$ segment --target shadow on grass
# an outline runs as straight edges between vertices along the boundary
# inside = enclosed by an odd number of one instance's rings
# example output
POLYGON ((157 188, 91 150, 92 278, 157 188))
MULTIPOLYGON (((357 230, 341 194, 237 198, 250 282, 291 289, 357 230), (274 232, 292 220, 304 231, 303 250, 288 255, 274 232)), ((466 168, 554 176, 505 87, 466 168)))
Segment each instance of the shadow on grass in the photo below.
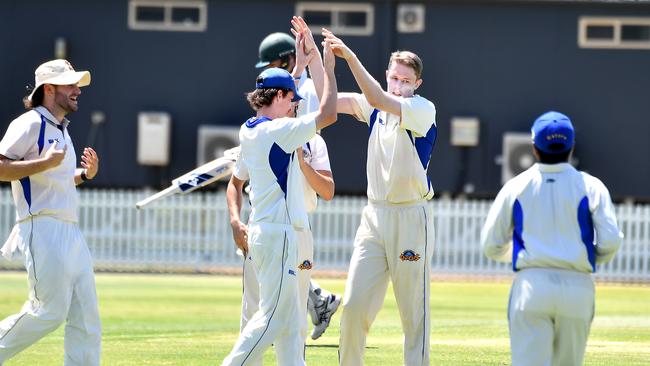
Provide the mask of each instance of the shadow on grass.
MULTIPOLYGON (((306 345, 307 348, 337 348, 340 346, 337 344, 313 344, 309 345, 306 345)), ((376 349, 379 347, 374 347, 366 346, 366 349, 376 349)))

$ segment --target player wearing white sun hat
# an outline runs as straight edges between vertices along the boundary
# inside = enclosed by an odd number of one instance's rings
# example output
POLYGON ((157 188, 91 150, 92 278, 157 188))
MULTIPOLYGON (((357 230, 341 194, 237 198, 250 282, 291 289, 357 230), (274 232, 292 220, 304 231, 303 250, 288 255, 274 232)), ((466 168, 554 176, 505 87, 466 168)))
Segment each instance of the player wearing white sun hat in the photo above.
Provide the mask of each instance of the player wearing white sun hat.
POLYGON ((100 365, 101 329, 91 256, 78 225, 78 199, 75 186, 94 177, 98 172, 99 161, 96 152, 90 147, 84 149, 81 159, 81 168, 76 168, 76 156, 68 130, 70 122, 64 116, 77 110, 80 87, 90 85, 89 71, 76 72, 67 60, 53 60, 40 65, 35 71, 35 89, 24 99, 25 107, 30 110, 11 122, 0 144, 0 181, 11 181, 13 198, 16 206, 17 222, 2 249, 2 254, 7 258, 17 258, 22 254, 29 281, 29 298, 19 313, 8 317, 0 322, 0 364, 54 330, 62 323, 66 321, 64 341, 66 365, 100 365))

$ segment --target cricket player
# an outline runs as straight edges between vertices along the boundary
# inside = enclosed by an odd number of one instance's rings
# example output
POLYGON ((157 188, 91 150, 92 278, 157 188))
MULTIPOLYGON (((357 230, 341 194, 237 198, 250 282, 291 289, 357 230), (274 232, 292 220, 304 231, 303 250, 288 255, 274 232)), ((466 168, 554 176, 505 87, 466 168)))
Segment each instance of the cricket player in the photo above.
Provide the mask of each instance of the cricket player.
POLYGON ((582 365, 588 336, 594 313, 594 285, 590 274, 596 270, 596 265, 610 260, 621 245, 623 235, 619 229, 608 190, 600 180, 571 166, 568 161, 574 145, 574 128, 568 116, 552 111, 539 116, 531 128, 533 148, 538 163, 506 183, 498 194, 490 210, 481 234, 481 243, 486 256, 498 261, 511 262, 515 273, 509 301, 508 314, 513 366, 582 365))
POLYGON ((404 50, 392 53, 386 72, 387 90, 383 91, 380 85, 367 71, 357 57, 342 41, 329 31, 324 31, 325 40, 331 43, 335 55, 345 59, 362 93, 338 93, 338 113, 347 113, 369 126, 367 165, 367 185, 368 204, 363 211, 360 225, 357 231, 344 295, 339 352, 339 364, 362 366, 367 333, 383 303, 389 280, 392 281, 404 333, 404 366, 429 365, 429 264, 433 251, 434 230, 431 209, 427 203, 434 193, 427 175, 429 160, 436 137, 435 108, 432 102, 414 93, 421 84, 422 62, 416 54, 404 50))
MULTIPOLYGON (((295 40, 285 33, 271 33, 260 44, 258 68, 281 67, 293 74, 298 92, 302 97, 298 104, 297 115, 301 116, 318 110, 323 84, 323 64, 311 32, 302 18, 294 17, 292 21, 295 40), (307 64, 318 83, 318 94, 314 83, 307 73, 307 64)), ((340 304, 340 297, 322 289, 311 278, 311 271, 314 265, 313 256, 313 238, 311 230, 298 232, 298 271, 300 302, 300 313, 305 315, 301 320, 301 334, 305 339, 308 333, 307 312, 311 316, 314 327, 311 335, 311 339, 317 339, 323 334, 329 325, 332 316, 340 304)), ((326 144, 320 134, 316 134, 312 139, 298 149, 300 167, 305 179, 304 183, 306 208, 308 213, 314 212, 317 205, 317 195, 326 200, 331 200, 334 195, 334 183, 326 144)), ((248 321, 257 310, 259 301, 259 285, 249 257, 245 257, 243 269, 243 284, 241 330, 245 327, 248 321)), ((232 222, 234 241, 244 241, 245 225, 239 222, 232 222)), ((229 209, 234 208, 235 202, 229 201, 229 209)))
POLYGON ((76 168, 75 150, 68 131, 70 122, 65 116, 78 110, 78 98, 81 93, 80 87, 89 85, 91 78, 89 71, 75 71, 69 61, 58 59, 41 64, 35 71, 35 89, 24 101, 28 111, 12 121, 0 143, 0 181, 11 181, 12 193, 16 208, 17 221, 1 252, 8 259, 14 259, 22 254, 29 281, 29 297, 19 313, 8 317, 0 322, 0 364, 56 329, 66 320, 64 341, 65 353, 64 365, 100 365, 101 329, 91 256, 78 224, 78 197, 75 186, 94 178, 98 171, 99 161, 96 152, 90 147, 85 148, 81 157, 81 168, 76 168))
POLYGON ((296 91, 294 79, 288 71, 278 68, 265 69, 257 78, 256 89, 247 96, 250 105, 258 113, 243 124, 240 131, 241 155, 235 166, 227 192, 229 201, 234 201, 237 207, 230 208, 231 222, 242 223, 239 217, 242 195, 241 188, 246 180, 250 181, 251 214, 242 241, 236 240, 237 245, 252 263, 259 282, 259 308, 241 332, 235 346, 221 365, 245 365, 258 363, 266 349, 274 343, 278 365, 304 365, 303 353, 304 339, 300 333, 301 322, 297 320, 305 317, 299 313, 298 299, 297 232, 309 229, 304 199, 303 176, 295 151, 312 138, 318 130, 333 124, 336 120, 336 81, 334 75, 334 57, 328 43, 324 43, 323 54, 324 72, 324 91, 318 112, 292 118, 297 101, 302 97, 296 91))

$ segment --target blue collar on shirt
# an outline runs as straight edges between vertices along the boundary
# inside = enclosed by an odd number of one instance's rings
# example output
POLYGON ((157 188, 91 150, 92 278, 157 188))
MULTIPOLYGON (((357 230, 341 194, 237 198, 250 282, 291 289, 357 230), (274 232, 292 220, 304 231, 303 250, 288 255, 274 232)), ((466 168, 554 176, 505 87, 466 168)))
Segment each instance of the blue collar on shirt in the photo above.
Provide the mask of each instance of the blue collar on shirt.
POLYGON ((271 119, 265 116, 261 116, 263 117, 252 117, 248 119, 245 123, 246 127, 251 128, 252 128, 259 124, 267 121, 271 121, 271 119))

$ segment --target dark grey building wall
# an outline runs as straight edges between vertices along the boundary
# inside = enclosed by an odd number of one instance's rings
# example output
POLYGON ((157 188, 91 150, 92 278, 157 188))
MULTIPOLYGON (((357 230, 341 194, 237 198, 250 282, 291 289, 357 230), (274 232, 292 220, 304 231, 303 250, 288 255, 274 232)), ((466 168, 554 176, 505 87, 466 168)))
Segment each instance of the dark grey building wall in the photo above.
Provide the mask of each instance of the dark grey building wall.
MULTIPOLYGON (((650 134, 648 93, 650 50, 604 50, 580 49, 577 45, 578 18, 582 15, 650 16, 650 5, 466 1, 460 2, 428 1, 425 34, 398 34, 394 28, 395 1, 375 1, 375 34, 369 37, 342 36, 372 74, 384 85, 384 72, 391 49, 412 49, 425 60, 424 84, 417 92, 435 102, 438 112, 439 137, 428 172, 438 192, 457 192, 463 183, 472 182, 478 194, 492 195, 500 188, 500 168, 493 160, 501 151, 501 135, 507 131, 527 131, 536 116, 551 108, 570 114, 577 128, 576 152, 582 169, 602 178, 616 197, 632 196, 650 199, 650 148, 647 143, 650 134), (449 143, 449 123, 452 116, 473 115, 481 119, 481 146, 463 152, 449 143)), ((162 32, 129 30, 127 24, 128 1, 14 1, 0 1, 0 79, 5 87, 0 90, 0 127, 2 131, 22 110, 21 101, 26 83, 33 83, 33 71, 38 64, 52 58, 55 37, 66 37, 69 48, 68 57, 77 69, 90 69, 94 84, 81 90, 80 111, 69 116, 73 123, 70 130, 79 153, 89 137, 91 111, 104 111, 108 119, 100 128, 94 144, 101 156, 101 174, 92 184, 99 186, 137 187, 162 185, 196 165, 197 126, 203 124, 238 125, 252 114, 242 94, 251 89, 258 70, 254 69, 259 41, 270 31, 288 31, 296 3, 289 1, 208 1, 208 28, 206 32, 162 32), (137 165, 137 112, 160 109, 172 115, 171 165, 164 169, 137 165)), ((339 192, 362 193, 365 189, 366 127, 342 115, 340 123, 324 131, 339 192)), ((336 69, 340 90, 358 91, 347 66, 340 60, 336 69)))

